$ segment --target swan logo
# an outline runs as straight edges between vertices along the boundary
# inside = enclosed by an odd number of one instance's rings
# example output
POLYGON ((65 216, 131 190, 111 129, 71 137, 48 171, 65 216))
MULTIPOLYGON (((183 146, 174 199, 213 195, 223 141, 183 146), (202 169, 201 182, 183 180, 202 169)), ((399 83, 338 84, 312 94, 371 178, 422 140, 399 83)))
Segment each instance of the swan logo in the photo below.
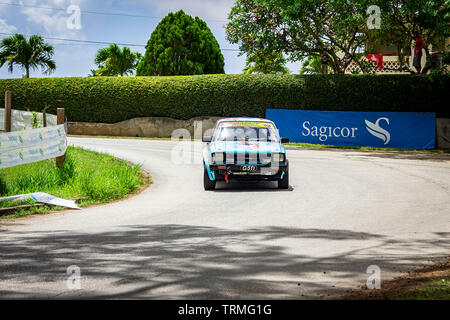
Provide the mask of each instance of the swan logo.
POLYGON ((391 137, 389 132, 386 130, 380 127, 380 121, 383 120, 389 125, 389 118, 383 117, 378 119, 377 119, 375 123, 373 123, 367 120, 365 120, 365 122, 367 126, 366 128, 370 134, 380 139, 384 142, 384 145, 387 145, 390 141, 391 137))

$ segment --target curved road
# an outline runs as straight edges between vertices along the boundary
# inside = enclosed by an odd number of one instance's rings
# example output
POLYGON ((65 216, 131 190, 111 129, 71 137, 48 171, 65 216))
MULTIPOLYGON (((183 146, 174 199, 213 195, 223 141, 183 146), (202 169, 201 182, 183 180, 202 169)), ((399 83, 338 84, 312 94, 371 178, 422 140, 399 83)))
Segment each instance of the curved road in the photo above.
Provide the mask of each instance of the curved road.
MULTIPOLYGON (((369 265, 380 266, 382 281, 438 258, 449 256, 450 249, 450 154, 295 149, 289 150, 291 189, 278 191, 275 183, 220 185, 217 191, 205 192, 202 185, 202 167, 200 163, 177 164, 172 161, 173 147, 180 148, 180 142, 142 140, 70 138, 70 143, 110 154, 138 163, 153 176, 154 184, 142 193, 123 201, 76 211, 69 210, 49 215, 21 219, 0 224, 0 298, 64 298, 71 297, 92 298, 188 298, 281 299, 326 298, 366 284, 369 265), (67 267, 77 265, 81 271, 81 290, 67 289, 67 267)), ((187 153, 196 159, 200 154, 198 146, 187 153)))

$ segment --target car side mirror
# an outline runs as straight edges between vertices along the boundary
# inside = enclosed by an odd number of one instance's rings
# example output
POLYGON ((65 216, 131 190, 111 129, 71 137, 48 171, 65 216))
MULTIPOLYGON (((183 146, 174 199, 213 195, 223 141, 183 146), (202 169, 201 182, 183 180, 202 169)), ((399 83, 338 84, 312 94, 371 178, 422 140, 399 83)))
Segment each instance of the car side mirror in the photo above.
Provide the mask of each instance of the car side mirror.
POLYGON ((281 137, 281 142, 282 144, 287 143, 289 143, 289 138, 284 138, 286 137, 282 138, 281 137))
POLYGON ((205 142, 210 143, 212 141, 212 137, 210 136, 203 136, 202 141, 205 142))

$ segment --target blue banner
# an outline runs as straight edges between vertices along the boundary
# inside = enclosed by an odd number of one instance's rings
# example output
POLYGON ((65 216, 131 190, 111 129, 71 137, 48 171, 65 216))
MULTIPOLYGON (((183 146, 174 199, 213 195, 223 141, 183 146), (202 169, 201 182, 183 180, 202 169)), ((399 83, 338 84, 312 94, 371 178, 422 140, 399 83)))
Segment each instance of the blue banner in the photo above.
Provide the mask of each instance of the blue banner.
POLYGON ((359 146, 393 148, 420 149, 435 149, 435 137, 436 115, 432 113, 374 112, 326 111, 300 110, 274 109, 266 109, 266 118, 273 121, 280 132, 280 136, 289 138, 291 142, 298 142, 314 144, 349 146, 359 146))

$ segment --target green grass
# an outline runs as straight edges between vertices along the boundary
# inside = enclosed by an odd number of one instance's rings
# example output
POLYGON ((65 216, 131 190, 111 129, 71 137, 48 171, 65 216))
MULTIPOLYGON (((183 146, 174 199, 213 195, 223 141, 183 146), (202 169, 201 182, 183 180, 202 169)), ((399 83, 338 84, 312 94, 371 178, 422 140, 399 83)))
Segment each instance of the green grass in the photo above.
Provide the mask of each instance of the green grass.
POLYGON ((427 284, 420 288, 410 293, 402 295, 398 298, 409 300, 450 300, 450 278, 431 278, 433 279, 428 279, 427 284))
POLYGON ((287 143, 284 145, 291 146, 295 146, 315 148, 325 148, 348 149, 366 150, 377 151, 402 151, 406 152, 413 151, 433 152, 438 153, 450 153, 450 150, 442 149, 413 149, 391 148, 386 148, 368 147, 346 146, 326 145, 320 144, 298 143, 287 143))
MULTIPOLYGON (((108 155, 85 150, 81 148, 69 146, 67 151, 66 160, 62 168, 58 169, 55 165, 54 159, 4 169, 0 169, 0 197, 37 192, 45 192, 66 199, 82 199, 78 203, 81 207, 89 205, 103 203, 122 198, 135 191, 143 184, 149 182, 143 177, 140 165, 134 166, 108 155)), ((33 213, 49 212, 56 207, 44 206, 20 211, 3 217, 15 217, 33 213)), ((30 203, 30 201, 15 203, 4 201, 0 203, 0 209, 30 203)))

